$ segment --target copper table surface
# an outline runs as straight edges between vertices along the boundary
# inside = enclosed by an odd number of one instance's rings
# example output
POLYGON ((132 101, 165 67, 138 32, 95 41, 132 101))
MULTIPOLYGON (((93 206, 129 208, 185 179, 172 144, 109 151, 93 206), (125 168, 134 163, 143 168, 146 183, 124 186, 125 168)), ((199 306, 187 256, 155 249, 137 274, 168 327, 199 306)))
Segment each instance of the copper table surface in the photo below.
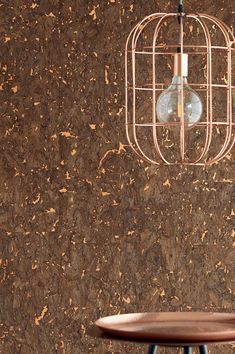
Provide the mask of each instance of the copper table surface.
POLYGON ((148 343, 153 343, 158 345, 171 346, 197 346, 201 344, 224 343, 231 343, 235 342, 235 314, 223 313, 189 312, 163 312, 159 313, 135 313, 104 317, 96 321, 94 326, 89 329, 89 334, 98 338, 148 343))

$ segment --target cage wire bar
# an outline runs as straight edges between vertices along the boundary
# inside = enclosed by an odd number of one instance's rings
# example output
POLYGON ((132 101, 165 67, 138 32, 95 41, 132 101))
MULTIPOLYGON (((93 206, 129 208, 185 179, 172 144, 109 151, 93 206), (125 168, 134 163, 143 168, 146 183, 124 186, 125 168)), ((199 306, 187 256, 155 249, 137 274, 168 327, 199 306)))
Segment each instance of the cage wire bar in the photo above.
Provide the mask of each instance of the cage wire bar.
MULTIPOLYGON (((135 26, 130 33, 127 39, 125 50, 125 96, 126 104, 125 109, 126 131, 128 142, 135 153, 142 159, 150 163, 158 165, 161 164, 172 165, 176 164, 189 165, 210 165, 218 162, 226 156, 231 150, 235 142, 232 99, 232 91, 235 87, 232 84, 232 54, 235 55, 235 38, 230 28, 220 20, 212 16, 205 14, 181 14, 177 13, 155 13, 146 17, 135 26), (205 142, 199 157, 193 160, 185 157, 185 132, 184 109, 181 110, 180 120, 176 122, 160 122, 157 117, 156 110, 156 92, 161 92, 166 83, 156 81, 157 66, 156 65, 158 56, 162 55, 171 56, 174 54, 171 50, 177 50, 179 47, 181 56, 187 48, 189 57, 191 53, 194 55, 201 54, 206 55, 206 77, 204 83, 196 83, 190 81, 190 85, 197 90, 206 90, 205 120, 197 122, 193 129, 200 127, 205 128, 205 142), (170 126, 179 127, 179 153, 180 159, 175 161, 170 161, 164 155, 159 143, 159 133, 158 128, 163 127, 169 129, 170 126), (152 120, 146 123, 139 123, 136 119, 136 91, 152 92, 152 120), (212 73, 212 51, 217 49, 226 53, 227 64, 225 84, 217 84, 213 82, 212 73), (159 45, 157 43, 159 32, 161 31, 166 20, 179 18, 179 25, 178 29, 179 33, 180 43, 159 45), (139 87, 136 84, 136 56, 140 55, 152 57, 152 83, 147 83, 139 87), (216 88, 223 88, 227 90, 226 95, 227 99, 225 103, 226 109, 226 120, 213 120, 213 90, 216 88), (188 44, 184 45, 184 23, 187 19, 192 20, 201 28, 204 40, 204 44, 192 45, 188 44), (137 128, 152 128, 153 148, 157 157, 152 157, 147 154, 142 147, 137 135, 137 128), (226 130, 224 141, 220 150, 214 157, 210 156, 210 151, 213 141, 213 127, 224 127, 226 130), (143 31, 154 21, 156 21, 152 39, 152 46, 140 46, 138 41, 143 31), (220 30, 224 40, 225 45, 213 45, 208 23, 220 30), (130 108, 129 97, 130 93, 133 101, 130 108), (131 75, 131 83, 129 80, 129 75, 131 75), (128 63, 130 58, 131 64, 128 63), (167 51, 160 51, 163 49, 167 51)), ((184 85, 181 71, 181 107, 184 107, 184 85)))

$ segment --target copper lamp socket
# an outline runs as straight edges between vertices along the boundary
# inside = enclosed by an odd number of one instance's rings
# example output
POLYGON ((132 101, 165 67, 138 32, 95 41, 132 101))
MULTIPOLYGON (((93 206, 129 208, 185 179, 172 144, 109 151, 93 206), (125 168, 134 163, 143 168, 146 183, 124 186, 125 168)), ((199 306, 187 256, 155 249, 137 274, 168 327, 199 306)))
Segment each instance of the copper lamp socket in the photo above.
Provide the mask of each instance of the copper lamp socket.
POLYGON ((182 53, 178 53, 174 54, 174 76, 180 76, 187 77, 188 75, 188 54, 182 53))

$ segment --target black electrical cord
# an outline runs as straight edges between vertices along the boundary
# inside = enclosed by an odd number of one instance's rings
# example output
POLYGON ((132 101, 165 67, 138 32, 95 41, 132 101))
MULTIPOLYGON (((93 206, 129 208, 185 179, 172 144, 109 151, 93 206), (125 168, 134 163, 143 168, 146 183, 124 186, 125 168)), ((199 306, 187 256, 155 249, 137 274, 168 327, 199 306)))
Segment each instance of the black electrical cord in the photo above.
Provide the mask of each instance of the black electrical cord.
POLYGON ((179 15, 179 19, 183 14, 184 16, 184 9, 183 0, 179 0, 178 11, 179 15))
MULTIPOLYGON (((178 11, 178 22, 180 26, 183 22, 183 18, 185 14, 184 9, 183 0, 179 0, 178 11)), ((180 44, 181 41, 179 39, 179 47, 177 48, 177 52, 180 53, 182 52, 182 48, 180 44)))

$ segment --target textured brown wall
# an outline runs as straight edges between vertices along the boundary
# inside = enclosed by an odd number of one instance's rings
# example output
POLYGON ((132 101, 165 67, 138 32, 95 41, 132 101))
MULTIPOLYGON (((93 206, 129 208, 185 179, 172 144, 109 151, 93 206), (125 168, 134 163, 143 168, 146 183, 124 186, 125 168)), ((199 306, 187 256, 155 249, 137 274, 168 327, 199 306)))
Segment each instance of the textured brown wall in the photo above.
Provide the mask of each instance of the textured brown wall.
MULTIPOLYGON (((146 352, 144 346, 121 343, 101 342, 86 336, 86 328, 99 316, 135 311, 190 310, 234 311, 234 279, 234 225, 235 205, 234 157, 230 156, 218 165, 208 168, 153 167, 137 160, 126 144, 124 128, 124 67, 123 49, 126 36, 138 19, 155 11, 175 10, 174 1, 132 0, 63 0, 44 0, 40 1, 10 0, 0 2, 1 26, 0 127, 1 207, 0 211, 1 243, 0 351, 4 354, 69 354, 146 352)), ((234 0, 224 1, 201 0, 186 2, 187 11, 203 11, 215 15, 234 27, 234 0)), ((232 346, 225 346, 222 353, 231 354, 235 351, 232 346)), ((215 347, 213 354, 221 353, 221 349, 215 347)))

